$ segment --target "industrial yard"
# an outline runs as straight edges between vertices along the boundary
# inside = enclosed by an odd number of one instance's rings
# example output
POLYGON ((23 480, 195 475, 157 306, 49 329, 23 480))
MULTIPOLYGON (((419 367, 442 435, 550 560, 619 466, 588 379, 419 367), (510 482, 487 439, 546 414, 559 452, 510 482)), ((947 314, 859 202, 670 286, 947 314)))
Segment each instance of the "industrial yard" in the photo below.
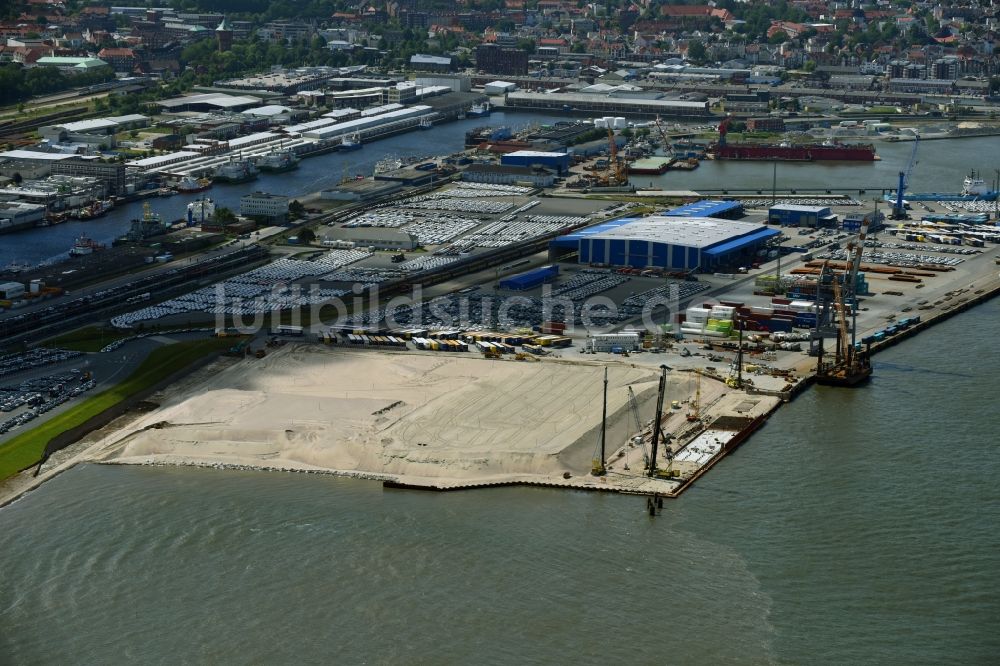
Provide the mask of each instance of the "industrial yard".
MULTIPOLYGON (((699 129, 608 117, 522 129, 478 127, 466 133, 466 151, 445 156, 381 159, 371 177, 344 178, 307 198, 308 213, 289 220, 288 197, 258 191, 240 198, 241 213, 268 213, 217 227, 205 212, 180 224, 202 227, 204 248, 189 248, 169 234, 144 235, 145 226, 167 229, 148 209, 118 247, 84 252, 80 264, 103 272, 92 281, 60 265, 15 273, 2 286, 0 328, 20 342, 102 319, 112 339, 97 354, 109 354, 150 337, 167 345, 175 336, 215 336, 228 353, 182 384, 155 394, 138 410, 92 434, 71 457, 58 459, 46 475, 76 461, 227 466, 360 475, 394 486, 445 490, 520 483, 676 497, 750 436, 772 412, 813 382, 848 386, 872 375, 871 353, 995 292, 998 233, 987 222, 997 203, 984 200, 888 200, 886 190, 720 191, 713 199, 690 190, 643 189, 629 178, 697 168, 706 146, 681 139, 699 129)), ((238 156, 266 166, 288 151, 307 157, 464 114, 475 95, 427 89, 420 105, 380 104, 362 111, 339 109, 309 120, 129 162, 128 171, 148 186, 206 185, 238 156)), ((83 389, 67 386, 64 363, 37 384, 10 385, 9 438, 63 403, 75 404, 83 389)), ((207 94, 168 101, 164 115, 189 123, 213 105, 240 102, 231 96, 207 94)), ((10 363, 34 363, 28 351, 10 363)))
POLYGON ((629 213, 638 205, 583 197, 541 197, 529 187, 477 187, 462 182, 336 218, 308 252, 276 259, 213 284, 116 315, 111 322, 126 331, 138 326, 166 328, 214 320, 229 328, 279 310, 315 314, 275 331, 226 328, 235 352, 180 389, 153 396, 157 408, 100 433, 78 457, 126 464, 178 464, 294 470, 366 476, 397 486, 446 490, 523 483, 674 497, 758 429, 781 403, 793 399, 843 347, 841 334, 823 327, 826 357, 817 357, 815 335, 826 281, 858 264, 853 283, 852 346, 876 350, 996 291, 996 235, 935 204, 924 220, 876 223, 858 198, 819 195, 721 202, 703 200, 642 216, 629 213), (420 251, 362 246, 350 237, 361 230, 369 245, 405 234, 420 251), (358 296, 356 285, 387 292, 355 308, 328 309, 358 296), (423 302, 390 300, 425 282, 423 302), (602 406, 602 372, 610 371, 606 410, 602 406), (514 260, 504 253, 521 248, 535 250, 514 260), (662 422, 655 428, 657 401, 662 402, 662 422), (665 371, 662 395, 656 384, 665 371))

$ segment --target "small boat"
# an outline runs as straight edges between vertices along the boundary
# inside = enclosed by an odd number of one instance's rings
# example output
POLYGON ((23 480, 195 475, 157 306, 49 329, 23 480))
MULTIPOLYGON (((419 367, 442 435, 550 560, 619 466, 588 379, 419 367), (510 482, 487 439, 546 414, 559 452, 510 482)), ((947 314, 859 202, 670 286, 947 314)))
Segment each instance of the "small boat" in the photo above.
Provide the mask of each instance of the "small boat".
POLYGON ((177 193, 169 188, 163 187, 165 188, 161 188, 157 191, 157 195, 161 197, 168 197, 172 196, 177 193))
POLYGON ((422 130, 427 130, 433 128, 433 124, 430 118, 425 117, 420 119, 418 127, 422 130))
POLYGON ((207 179, 195 179, 187 175, 186 177, 182 178, 175 187, 176 191, 180 193, 196 193, 204 191, 210 188, 212 184, 211 180, 207 179))
POLYGON ((299 167, 299 158, 290 150, 282 150, 262 156, 256 163, 257 168, 266 172, 284 172, 293 170, 299 167))
POLYGON ((352 151, 362 149, 362 145, 359 135, 355 134, 344 137, 344 138, 339 145, 338 150, 346 152, 347 151, 352 151))
POLYGON ((98 250, 104 249, 104 245, 97 242, 86 236, 82 236, 78 238, 69 252, 70 255, 75 257, 88 255, 98 250))

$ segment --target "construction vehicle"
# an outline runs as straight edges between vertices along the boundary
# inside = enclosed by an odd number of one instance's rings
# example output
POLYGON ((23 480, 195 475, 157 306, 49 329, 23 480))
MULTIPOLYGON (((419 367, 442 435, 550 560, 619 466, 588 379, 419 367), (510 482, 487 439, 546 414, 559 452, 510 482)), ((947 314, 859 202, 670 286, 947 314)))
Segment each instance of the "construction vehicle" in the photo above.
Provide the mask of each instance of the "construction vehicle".
POLYGON ((837 320, 836 355, 833 363, 822 363, 822 356, 817 370, 816 381, 820 384, 845 387, 854 386, 863 382, 869 378, 872 372, 868 351, 860 349, 852 342, 852 331, 848 330, 846 307, 844 301, 844 290, 835 278, 833 284, 834 298, 837 320))
POLYGON ((665 365, 661 365, 661 375, 659 381, 655 415, 654 416, 653 431, 651 441, 651 450, 647 467, 648 476, 653 477, 658 476, 657 461, 657 455, 661 432, 662 413, 666 388, 666 373, 669 368, 665 365))
POLYGON ((737 353, 736 359, 730 369, 730 373, 725 382, 730 388, 741 389, 744 387, 744 380, 742 375, 743 369, 743 327, 741 318, 737 318, 738 331, 739 335, 737 353))
POLYGON ((535 362, 539 360, 536 356, 529 353, 522 352, 518 352, 515 356, 516 360, 535 362))
POLYGON ((648 453, 645 449, 643 434, 642 435, 643 428, 641 419, 639 415, 637 399, 631 385, 628 388, 628 397, 629 405, 635 424, 636 430, 636 434, 631 437, 629 444, 626 448, 626 457, 624 463, 624 468, 627 472, 630 468, 628 464, 627 453, 629 446, 641 445, 643 449, 644 465, 648 467, 648 453))
POLYGON ((606 366, 604 370, 603 391, 603 406, 601 432, 599 442, 599 448, 597 453, 592 461, 592 475, 597 476, 602 476, 607 473, 605 465, 606 455, 606 436, 607 414, 607 402, 608 370, 606 366))
POLYGON ((696 377, 696 389, 694 399, 692 405, 692 411, 688 412, 686 416, 687 421, 691 422, 700 421, 700 396, 701 376, 700 372, 695 371, 696 377))
POLYGON ((857 309, 857 278, 869 224, 863 222, 858 238, 847 245, 849 265, 848 271, 842 275, 843 285, 831 269, 828 262, 824 262, 820 275, 817 302, 824 296, 823 285, 832 285, 832 297, 833 313, 837 320, 833 332, 836 339, 834 362, 824 362, 823 336, 827 330, 820 327, 818 316, 815 335, 818 339, 816 381, 820 384, 845 387, 855 386, 867 380, 872 374, 869 348, 862 349, 856 342, 856 319, 853 319, 848 330, 847 297, 852 301, 851 316, 856 318, 857 309))

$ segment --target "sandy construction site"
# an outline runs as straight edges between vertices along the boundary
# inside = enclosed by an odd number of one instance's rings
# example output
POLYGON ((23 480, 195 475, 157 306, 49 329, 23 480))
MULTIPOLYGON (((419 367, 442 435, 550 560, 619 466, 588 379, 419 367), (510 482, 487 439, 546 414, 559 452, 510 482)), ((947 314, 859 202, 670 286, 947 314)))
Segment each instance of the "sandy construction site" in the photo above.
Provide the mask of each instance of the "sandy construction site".
MULTIPOLYGON (((350 350, 312 345, 290 345, 264 358, 241 361, 184 390, 183 397, 164 399, 160 407, 105 440, 105 460, 126 463, 220 464, 381 474, 407 483, 432 478, 477 481, 529 476, 553 478, 588 474, 600 433, 603 364, 582 362, 489 360, 462 354, 451 355, 350 350)), ((632 387, 645 411, 651 413, 658 380, 656 370, 615 363, 609 365, 609 448, 629 436, 628 385, 632 387)))

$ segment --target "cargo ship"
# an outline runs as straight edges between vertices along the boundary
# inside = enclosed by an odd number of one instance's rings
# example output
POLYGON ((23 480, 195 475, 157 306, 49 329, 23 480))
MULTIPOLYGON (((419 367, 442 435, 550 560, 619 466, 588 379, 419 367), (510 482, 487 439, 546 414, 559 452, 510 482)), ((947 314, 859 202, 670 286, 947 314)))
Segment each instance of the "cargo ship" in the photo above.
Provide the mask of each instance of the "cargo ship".
POLYGON ((841 144, 837 143, 811 144, 771 144, 727 143, 726 138, 730 118, 728 117, 719 124, 719 141, 710 149, 715 159, 722 160, 761 161, 836 161, 869 162, 877 159, 874 146, 870 144, 841 144))
POLYGON ((338 151, 346 152, 359 150, 363 147, 360 138, 357 134, 344 137, 338 147, 338 151))

